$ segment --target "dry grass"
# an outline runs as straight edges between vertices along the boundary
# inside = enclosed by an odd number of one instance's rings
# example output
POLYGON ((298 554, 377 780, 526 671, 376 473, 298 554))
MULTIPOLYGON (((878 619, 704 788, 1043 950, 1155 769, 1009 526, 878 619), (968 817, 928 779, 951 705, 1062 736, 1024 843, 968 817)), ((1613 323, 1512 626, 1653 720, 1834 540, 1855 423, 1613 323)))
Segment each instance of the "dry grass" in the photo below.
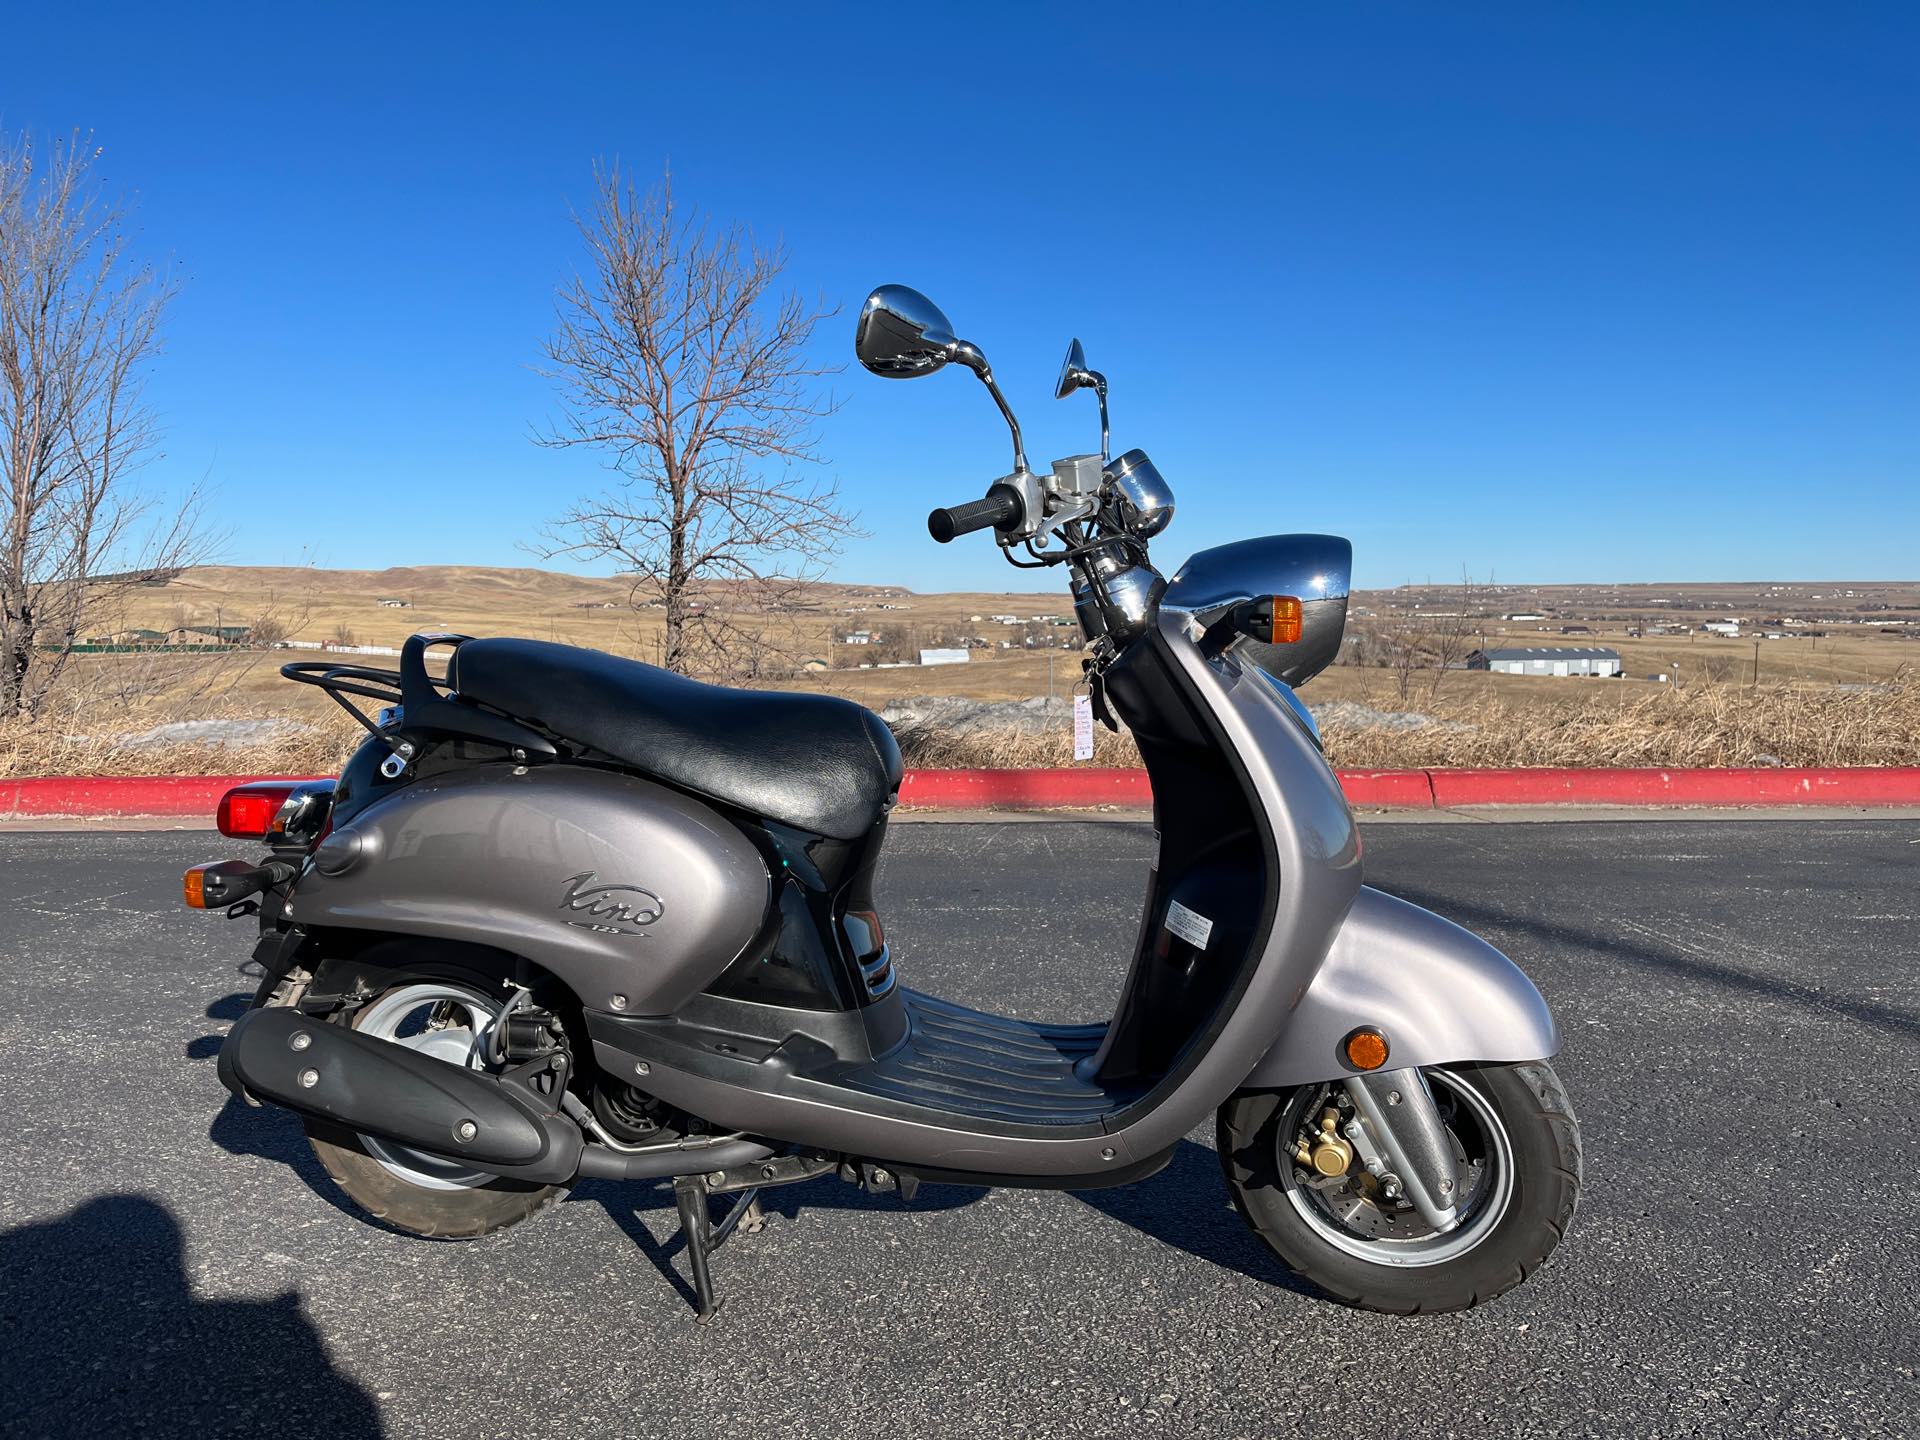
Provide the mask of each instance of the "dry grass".
MULTIPOLYGON (((1695 663, 1672 667, 1683 683, 1549 679, 1450 671, 1434 696, 1425 676, 1403 701, 1388 670, 1336 666, 1304 689, 1308 701, 1338 701, 1324 729, 1328 754, 1345 767, 1841 765, 1920 764, 1920 682, 1899 664, 1907 645, 1861 640, 1877 684, 1845 689, 1801 673, 1756 686, 1713 676, 1707 642, 1690 645, 1695 663), (1441 723, 1409 730, 1353 721, 1355 713, 1422 711, 1441 723)), ((334 773, 362 733, 317 690, 278 678, 284 652, 144 653, 79 657, 36 725, 0 725, 0 775, 188 773, 334 773), (248 745, 128 745, 123 738, 180 720, 265 718, 287 722, 280 734, 248 745)), ((1068 652, 991 652, 962 667, 824 671, 777 684, 839 693, 876 709, 930 690, 981 702, 1052 695, 1063 703, 1079 673, 1079 657, 1068 652)), ((929 725, 901 731, 908 764, 923 767, 1028 767, 1072 764, 1070 732, 1062 703, 1038 733, 929 725)), ((435 572, 445 591, 474 589, 480 609, 487 585, 500 582, 517 596, 535 581, 557 588, 556 605, 594 583, 524 572, 435 572)), ((1139 759, 1129 737, 1096 729, 1096 766, 1133 766, 1139 759)), ((1017 606, 1014 597, 910 597, 915 606, 948 608, 1017 606)), ((610 627, 614 611, 574 611, 587 623, 610 627)), ((402 572, 387 572, 372 594, 401 590, 402 572)), ((415 611, 387 612, 396 631, 418 621, 415 611)))
MULTIPOLYGON (((363 733, 342 714, 338 719, 258 743, 235 745, 191 743, 130 746, 105 736, 63 733, 45 725, 28 726, 17 724, 0 726, 0 777, 15 778, 52 775, 337 774, 363 733)), ((243 715, 194 717, 199 718, 251 718, 243 715)))
MULTIPOLYGON (((1342 768, 1523 767, 1879 766, 1920 764, 1920 685, 1904 678, 1868 691, 1824 691, 1798 687, 1663 687, 1642 692, 1619 705, 1508 703, 1482 690, 1421 707, 1441 723, 1410 731, 1331 720, 1322 734, 1330 760, 1342 768)), ((910 732, 900 737, 910 765, 1022 767, 1072 764, 1069 734, 910 732)), ((1098 732, 1095 765, 1130 766, 1140 763, 1129 736, 1098 732)))
POLYGON ((1573 767, 1820 766, 1920 765, 1920 685, 1903 675, 1878 687, 1854 691, 1788 686, 1666 686, 1644 691, 1615 706, 1508 704, 1485 692, 1469 698, 1444 698, 1428 712, 1446 723, 1408 732, 1330 723, 1323 738, 1335 764, 1351 768, 1568 766, 1573 767))

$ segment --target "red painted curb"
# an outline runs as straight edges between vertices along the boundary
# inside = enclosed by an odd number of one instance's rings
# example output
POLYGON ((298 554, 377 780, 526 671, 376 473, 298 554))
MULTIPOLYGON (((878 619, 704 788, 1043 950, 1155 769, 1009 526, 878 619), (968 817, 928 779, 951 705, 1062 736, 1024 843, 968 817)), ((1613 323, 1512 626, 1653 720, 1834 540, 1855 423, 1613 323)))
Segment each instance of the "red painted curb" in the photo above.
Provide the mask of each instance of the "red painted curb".
POLYGON ((1151 791, 1145 770, 1088 768, 1023 770, 907 770, 900 791, 900 804, 936 808, 1043 808, 1118 805, 1144 807, 1151 805, 1151 791))
POLYGON ((1401 770, 1367 771, 1345 770, 1336 772, 1349 804, 1372 808, 1433 808, 1433 795, 1427 772, 1423 770, 1401 770))
MULTIPOLYGON (((1837 768, 1392 770, 1341 771, 1338 776, 1351 804, 1368 808, 1424 809, 1487 806, 1674 806, 1679 807, 1920 806, 1920 767, 1837 768)), ((1026 770, 908 770, 899 795, 903 805, 938 809, 1144 807, 1151 805, 1151 790, 1144 770, 1086 768, 1026 770)), ((0 781, 0 818, 154 816, 211 818, 220 796, 229 788, 255 779, 288 780, 306 777, 200 776, 120 777, 71 776, 0 781)))
POLYGON ((210 822, 219 799, 229 789, 256 779, 291 779, 296 777, 204 776, 117 777, 81 776, 34 778, 0 781, 0 816, 22 817, 169 816, 201 815, 210 822))
POLYGON ((1837 805, 1841 806, 1920 805, 1920 767, 1864 767, 1856 768, 1576 769, 1430 770, 1434 803, 1439 808, 1510 805, 1761 806, 1837 805))

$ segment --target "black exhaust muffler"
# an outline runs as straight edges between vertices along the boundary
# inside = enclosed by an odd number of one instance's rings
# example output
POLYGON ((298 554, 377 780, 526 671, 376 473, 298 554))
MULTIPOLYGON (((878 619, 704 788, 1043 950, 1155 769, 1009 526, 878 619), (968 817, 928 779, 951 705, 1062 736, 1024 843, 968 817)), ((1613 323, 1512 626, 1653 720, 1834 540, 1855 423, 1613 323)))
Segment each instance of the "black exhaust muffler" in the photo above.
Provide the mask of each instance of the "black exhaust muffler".
POLYGON ((219 1051, 218 1074, 228 1089, 250 1103, 266 1101, 431 1154, 461 1160, 476 1169, 543 1184, 570 1184, 579 1172, 584 1137, 576 1123, 548 1109, 542 1096, 493 1077, 281 1007, 251 1010, 238 1020, 219 1051))

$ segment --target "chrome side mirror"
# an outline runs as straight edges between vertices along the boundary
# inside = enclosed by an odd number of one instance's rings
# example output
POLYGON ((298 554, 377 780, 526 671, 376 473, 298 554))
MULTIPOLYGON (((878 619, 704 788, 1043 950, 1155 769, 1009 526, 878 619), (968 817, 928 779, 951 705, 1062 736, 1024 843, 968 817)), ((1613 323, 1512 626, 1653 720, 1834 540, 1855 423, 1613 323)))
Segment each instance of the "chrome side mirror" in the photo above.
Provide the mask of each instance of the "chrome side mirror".
POLYGON ((855 344, 857 358, 866 369, 885 378, 908 378, 936 371, 952 360, 971 368, 989 390, 1012 431, 1016 475, 1028 472, 1019 425, 998 387, 984 354, 972 343, 955 338, 951 323, 939 307, 918 291, 902 285, 882 285, 871 292, 861 308, 856 327, 855 344))
POLYGON ((884 285, 873 290, 863 305, 856 324, 855 349, 860 363, 871 372, 889 378, 907 378, 934 372, 956 357, 961 343, 955 338, 949 318, 922 293, 901 285, 884 285))
POLYGON ((1095 391, 1099 406, 1101 426, 1101 458, 1103 462, 1108 459, 1110 449, 1107 401, 1107 381, 1104 375, 1087 368, 1084 350, 1080 341, 1076 337, 1071 342, 1060 373, 1056 388, 1056 399, 1063 399, 1078 389, 1091 388, 1095 391))

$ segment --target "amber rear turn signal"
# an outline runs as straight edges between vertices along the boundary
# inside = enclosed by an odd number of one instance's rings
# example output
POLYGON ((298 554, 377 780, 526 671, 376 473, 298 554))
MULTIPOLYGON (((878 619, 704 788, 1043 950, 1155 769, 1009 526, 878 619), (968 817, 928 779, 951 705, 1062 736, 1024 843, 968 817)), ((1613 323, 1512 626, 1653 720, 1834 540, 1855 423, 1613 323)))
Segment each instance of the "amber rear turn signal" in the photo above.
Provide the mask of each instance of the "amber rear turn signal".
POLYGON ((1390 1051, 1386 1037, 1380 1031, 1364 1027, 1351 1032, 1343 1043, 1343 1051, 1349 1064, 1359 1071, 1372 1071, 1381 1068, 1388 1058, 1390 1051))
POLYGON ((183 874, 183 900, 190 909, 223 909, 291 878, 296 873, 293 866, 272 862, 256 867, 243 860, 228 860, 194 866, 183 874))

